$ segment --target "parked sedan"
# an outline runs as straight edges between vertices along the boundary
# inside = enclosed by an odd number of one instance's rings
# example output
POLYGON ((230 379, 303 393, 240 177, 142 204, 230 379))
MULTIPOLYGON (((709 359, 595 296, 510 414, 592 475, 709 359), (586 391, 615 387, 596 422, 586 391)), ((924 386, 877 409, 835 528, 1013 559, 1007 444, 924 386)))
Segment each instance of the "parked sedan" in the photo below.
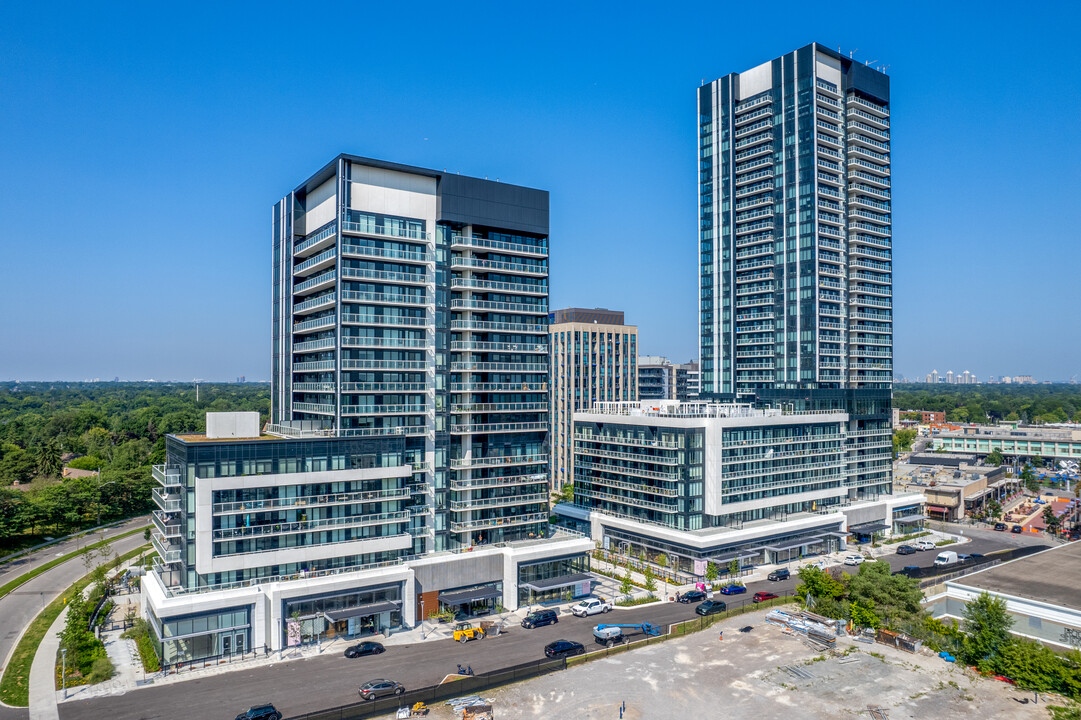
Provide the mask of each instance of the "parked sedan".
POLYGON ((706 616, 723 612, 726 610, 726 604, 724 601, 716 600, 707 600, 696 606, 695 611, 698 615, 706 616))
POLYGON ((1014 525, 1011 529, 1011 533, 1016 534, 1021 534, 1023 531, 1023 527, 1020 525, 1014 525))
POLYGON ((271 703, 266 705, 252 706, 246 711, 236 716, 236 720, 281 720, 282 715, 271 703))
POLYGON ((925 540, 920 540, 913 544, 914 548, 919 551, 934 550, 936 547, 935 543, 925 540))
POLYGON ((780 581, 790 579, 790 570, 783 568, 772 571, 767 577, 767 580, 772 581, 780 581))
POLYGON ((396 682, 383 679, 377 679, 366 683, 359 688, 359 694, 363 700, 375 700, 378 698, 393 695, 400 695, 405 692, 404 686, 396 682))
POLYGON ((914 554, 918 551, 914 547, 907 545, 899 545, 896 551, 896 555, 905 555, 914 554))
POLYGON ((994 525, 994 531, 1005 531, 1009 528, 1005 523, 999 522, 994 525))
POLYGON ((699 590, 691 590, 677 596, 678 602, 688 604, 700 602, 706 598, 706 592, 699 590))
POLYGON ((720 589, 720 593, 727 595, 741 594, 747 592, 747 588, 743 585, 739 585, 733 583, 725 586, 720 589))
POLYGON ((768 592, 756 592, 751 600, 755 603, 763 602, 764 601, 778 598, 779 596, 777 594, 768 592))
POLYGON ((377 642, 363 642, 359 644, 347 647, 344 653, 345 657, 350 658, 355 658, 363 656, 383 653, 385 650, 384 646, 377 642))
POLYGON ((580 643, 563 639, 560 639, 545 646, 544 651, 547 658, 561 658, 570 656, 583 654, 585 650, 584 646, 580 643))
POLYGON ((848 566, 857 566, 863 563, 864 559, 861 555, 857 554, 850 554, 845 556, 843 563, 848 566))

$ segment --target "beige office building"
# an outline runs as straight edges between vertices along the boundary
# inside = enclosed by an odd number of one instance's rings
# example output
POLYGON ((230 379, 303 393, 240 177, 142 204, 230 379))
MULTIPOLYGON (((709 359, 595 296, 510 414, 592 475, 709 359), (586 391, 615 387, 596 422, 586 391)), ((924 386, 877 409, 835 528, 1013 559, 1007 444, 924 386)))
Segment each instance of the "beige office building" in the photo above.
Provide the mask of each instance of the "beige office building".
POLYGON ((630 401, 637 400, 637 327, 624 324, 624 312, 602 309, 569 308, 553 312, 550 319, 551 387, 551 489, 558 490, 573 479, 573 416, 575 411, 591 408, 594 402, 630 401))

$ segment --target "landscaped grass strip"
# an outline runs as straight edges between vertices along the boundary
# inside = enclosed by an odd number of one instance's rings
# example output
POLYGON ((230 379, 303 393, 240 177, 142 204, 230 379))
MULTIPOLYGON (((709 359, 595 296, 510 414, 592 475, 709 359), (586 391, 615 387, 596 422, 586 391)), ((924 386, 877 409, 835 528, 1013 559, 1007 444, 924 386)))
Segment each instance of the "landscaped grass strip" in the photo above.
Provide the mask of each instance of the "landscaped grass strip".
MULTIPOLYGON (((91 581, 89 573, 76 582, 38 614, 29 625, 13 652, 0 680, 0 701, 8 705, 18 707, 27 707, 29 700, 29 684, 30 670, 36 653, 41 642, 69 600, 76 592, 81 593, 91 581)), ((131 551, 106 564, 107 569, 111 569, 136 556, 150 548, 149 544, 131 551)))
POLYGON ((56 566, 82 554, 117 540, 145 530, 144 526, 84 547, 79 550, 69 553, 46 563, 41 566, 19 576, 0 587, 0 599, 26 582, 56 566))

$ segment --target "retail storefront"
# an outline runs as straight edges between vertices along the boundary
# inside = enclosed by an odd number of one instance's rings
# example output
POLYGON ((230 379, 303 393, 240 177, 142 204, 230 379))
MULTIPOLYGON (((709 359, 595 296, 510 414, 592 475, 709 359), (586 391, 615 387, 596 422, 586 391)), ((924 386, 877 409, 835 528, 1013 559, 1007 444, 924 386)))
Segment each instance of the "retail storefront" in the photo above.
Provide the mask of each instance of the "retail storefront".
POLYGON ((588 554, 579 554, 556 559, 518 565, 518 605, 539 604, 571 599, 590 594, 593 576, 588 574, 590 568, 588 554))
POLYGON ((379 588, 347 591, 340 593, 283 600, 282 638, 285 646, 296 646, 339 637, 362 637, 384 633, 402 626, 401 607, 401 588, 398 584, 379 588))
POLYGON ((161 621, 150 612, 150 618, 160 642, 159 649, 163 664, 170 665, 178 663, 239 655, 251 650, 251 611, 249 607, 237 607, 206 613, 167 618, 161 621))
POLYGON ((440 611, 450 609, 454 613, 470 617, 478 617, 494 613, 503 595, 502 582, 498 582, 453 589, 440 592, 438 596, 440 611))

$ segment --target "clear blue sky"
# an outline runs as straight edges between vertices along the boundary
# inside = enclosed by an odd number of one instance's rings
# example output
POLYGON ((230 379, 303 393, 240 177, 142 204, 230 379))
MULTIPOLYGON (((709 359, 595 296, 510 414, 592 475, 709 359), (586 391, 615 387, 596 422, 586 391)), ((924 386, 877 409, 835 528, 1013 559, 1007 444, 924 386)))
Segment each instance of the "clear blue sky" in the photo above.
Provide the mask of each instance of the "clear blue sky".
POLYGON ((269 377, 271 204, 341 151, 549 189, 551 193, 551 306, 617 307, 639 326, 641 351, 683 361, 697 356, 696 90, 702 81, 743 70, 814 40, 890 67, 893 101, 896 335, 896 372, 914 377, 936 369, 1065 379, 1081 371, 1081 327, 1077 307, 1081 244, 1081 14, 1074 3, 862 3, 853 6, 724 4, 390 3, 189 4, 188 3, 9 3, 0 30, 0 379, 224 379, 269 377))

